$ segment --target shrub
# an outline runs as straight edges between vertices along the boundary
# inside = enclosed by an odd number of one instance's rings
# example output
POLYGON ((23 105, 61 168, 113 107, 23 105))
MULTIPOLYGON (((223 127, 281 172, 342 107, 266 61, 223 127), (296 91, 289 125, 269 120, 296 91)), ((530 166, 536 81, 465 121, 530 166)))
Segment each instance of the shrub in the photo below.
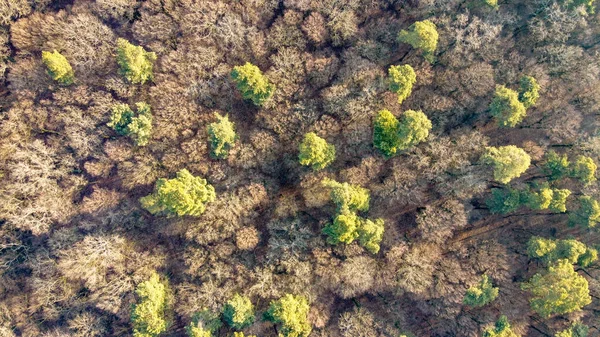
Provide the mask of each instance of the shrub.
POLYGON ((255 105, 260 106, 270 99, 276 87, 267 80, 258 67, 248 62, 241 66, 235 66, 231 74, 231 75, 238 89, 241 93, 243 98, 246 99, 251 100, 255 105))
POLYGON ((512 331, 511 326, 508 321, 506 316, 502 315, 495 324, 494 326, 486 328, 483 333, 483 337, 520 337, 516 333, 512 331))
POLYGON ((152 337, 157 336, 166 331, 170 323, 167 319, 166 312, 168 309, 168 285, 166 280, 161 280, 158 274, 153 273, 148 281, 145 281, 139 284, 136 289, 136 294, 138 298, 138 302, 133 307, 131 318, 133 327, 134 337, 152 337))
POLYGON ((492 165, 494 169, 494 179, 505 184, 518 177, 528 169, 530 165, 530 156, 522 149, 512 145, 507 146, 495 147, 486 147, 486 151, 482 156, 482 161, 483 163, 492 165))
POLYGON ((532 106, 534 106, 539 98, 539 93, 540 87, 535 78, 528 76, 524 76, 520 78, 519 100, 524 106, 527 109, 532 106))
POLYGON ((153 65, 157 58, 156 54, 153 52, 148 52, 141 46, 135 46, 125 39, 119 38, 117 41, 117 62, 120 68, 120 73, 130 82, 134 84, 143 84, 148 81, 151 81, 153 77, 153 65))
POLYGON ((333 162, 336 154, 334 145, 330 144, 324 139, 319 137, 314 133, 310 132, 310 133, 305 134, 303 141, 299 146, 299 161, 301 165, 310 166, 315 170, 323 169, 333 162))
POLYGON ((46 65, 48 74, 56 81, 63 85, 69 85, 73 83, 74 79, 74 73, 72 68, 70 64, 66 58, 61 54, 58 51, 54 50, 54 52, 50 52, 42 51, 42 62, 46 65))
POLYGON ((384 228, 384 219, 376 219, 374 222, 369 219, 364 219, 358 229, 358 234, 360 245, 370 252, 374 254, 378 253, 380 249, 380 244, 383 238, 384 228))
POLYGON ((192 175, 188 170, 182 168, 177 174, 176 178, 172 179, 167 179, 161 178, 156 182, 153 194, 147 196, 140 199, 143 208, 154 214, 161 214, 182 216, 186 215, 195 216, 201 215, 205 209, 205 204, 214 201, 216 196, 215 191, 212 185, 208 184, 206 180, 192 175))
POLYGON ((438 41, 438 35, 436 25, 428 20, 416 22, 409 27, 408 30, 402 30, 398 36, 398 41, 409 44, 414 48, 419 49, 423 52, 423 56, 430 62, 434 62, 434 54, 438 41))
POLYGON ((152 116, 150 107, 148 104, 141 102, 136 103, 137 113, 134 113, 127 104, 118 104, 112 107, 110 120, 107 124, 108 126, 113 128, 117 133, 131 137, 137 146, 146 146, 151 136, 152 128, 152 116))
POLYGON ((215 158, 222 159, 226 158, 230 150, 233 146, 237 137, 234 128, 234 123, 230 122, 227 115, 224 117, 217 113, 215 113, 218 122, 211 123, 207 128, 209 136, 209 141, 211 145, 211 155, 215 158))
POLYGON ((498 288, 493 286, 488 276, 483 274, 482 278, 478 284, 470 287, 467 291, 463 300, 463 303, 473 307, 480 307, 485 305, 491 302, 497 298, 498 294, 498 288))
POLYGON ((309 305, 307 299, 303 296, 296 296, 289 294, 287 294, 278 300, 271 302, 269 307, 264 316, 266 320, 273 322, 277 324, 281 324, 280 335, 286 337, 308 337, 312 329, 308 321, 309 305))
POLYGON ((586 279, 574 271, 573 267, 568 260, 561 259, 554 264, 550 266, 546 272, 536 274, 527 282, 522 284, 522 289, 530 292, 532 296, 530 303, 532 309, 545 318, 555 314, 565 314, 581 310, 582 307, 591 303, 591 298, 589 294, 588 283, 586 279))
POLYGON ((597 170, 597 166, 594 161, 591 157, 583 156, 578 156, 578 157, 572 169, 572 174, 571 172, 572 177, 578 179, 588 185, 593 182, 597 180, 595 176, 596 170, 597 170))
POLYGON ((223 317, 226 323, 231 327, 236 330, 240 330, 250 325, 254 322, 254 307, 251 302, 249 298, 240 296, 239 294, 235 294, 226 304, 223 311, 223 317))
POLYGON ((398 103, 400 104, 409 97, 412 91, 413 86, 416 81, 416 75, 414 69, 409 65, 401 65, 399 66, 391 66, 388 70, 389 89, 394 92, 398 95, 398 103))
POLYGON ((504 86, 496 86, 496 90, 490 107, 491 113, 496 119, 498 123, 501 127, 514 127, 523 120, 526 115, 526 107, 519 100, 519 94, 515 91, 504 86))

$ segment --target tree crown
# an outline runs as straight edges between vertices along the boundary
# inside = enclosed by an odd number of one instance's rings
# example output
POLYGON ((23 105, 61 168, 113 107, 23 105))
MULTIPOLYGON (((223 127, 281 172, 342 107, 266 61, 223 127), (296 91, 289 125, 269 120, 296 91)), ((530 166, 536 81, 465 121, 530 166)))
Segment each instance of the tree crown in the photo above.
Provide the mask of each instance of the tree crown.
POLYGON ((42 52, 42 60, 45 65, 47 69, 48 74, 56 81, 63 85, 71 85, 74 81, 74 73, 72 68, 70 64, 66 58, 61 54, 55 50, 53 52, 49 52, 45 51, 42 52))

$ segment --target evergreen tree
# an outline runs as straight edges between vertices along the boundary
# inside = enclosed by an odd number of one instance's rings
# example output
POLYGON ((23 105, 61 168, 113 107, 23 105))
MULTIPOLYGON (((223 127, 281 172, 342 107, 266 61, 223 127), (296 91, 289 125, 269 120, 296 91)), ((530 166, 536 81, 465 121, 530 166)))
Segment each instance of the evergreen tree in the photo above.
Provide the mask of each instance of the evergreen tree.
POLYGON ((589 332, 589 327, 586 325, 576 322, 569 328, 555 334, 555 337, 587 337, 589 332))
POLYGON ((522 203, 522 193, 518 190, 509 188, 505 189, 495 188, 491 190, 491 197, 486 202, 487 205, 492 213, 499 214, 507 214, 515 211, 521 207, 522 203))
POLYGON ((251 302, 249 298, 240 296, 239 294, 235 294, 232 299, 227 302, 224 308, 223 315, 225 322, 231 327, 236 330, 240 330, 250 325, 254 322, 254 307, 251 302))
POLYGON ((478 284, 473 286, 468 289, 463 300, 464 304, 474 307, 480 307, 485 305, 491 302, 497 298, 499 289, 497 287, 493 287, 491 281, 487 275, 483 275, 482 278, 478 284))
POLYGON ((166 280, 161 280, 158 274, 153 273, 148 281, 144 281, 138 285, 135 292, 138 298, 138 302, 133 307, 131 318, 133 327, 134 337, 155 337, 166 331, 170 324, 167 318, 168 302, 168 285, 166 280))
POLYGON ((498 0, 483 0, 484 3, 488 6, 493 7, 491 8, 497 9, 499 7, 498 4, 498 0))
POLYGON ((571 193, 571 191, 567 189, 553 189, 552 192, 552 199, 548 208, 552 211, 562 213, 566 212, 566 202, 571 193))
POLYGON ((399 125, 398 119, 388 110, 384 109, 378 113, 374 121, 374 132, 373 139, 374 147, 380 150, 386 158, 392 157, 398 150, 400 144, 400 140, 398 135, 399 125))
POLYGON ((543 258, 547 261, 553 260, 557 248, 557 244, 555 240, 542 238, 543 237, 532 236, 528 242, 527 250, 529 257, 534 258, 543 258))
POLYGON ((570 163, 566 155, 560 155, 555 152, 551 150, 545 154, 545 161, 543 165, 544 170, 551 180, 557 180, 567 176, 570 174, 570 163))
POLYGON ((310 132, 310 133, 305 134, 303 141, 299 146, 299 161, 301 165, 311 166, 315 170, 319 170, 325 168, 334 161, 336 152, 335 151, 335 146, 328 143, 325 139, 321 138, 314 133, 310 132))
POLYGON ((399 144, 398 148, 401 150, 406 150, 426 140, 432 127, 432 123, 423 112, 419 111, 408 110, 403 113, 400 122, 398 130, 399 144))
POLYGON ((597 166, 594 161, 591 157, 583 156, 578 156, 578 157, 572 169, 572 177, 576 178, 588 185, 593 182, 597 180, 595 176, 596 170, 597 170, 597 166))
POLYGON ((553 199, 553 190, 548 187, 543 187, 537 192, 533 191, 526 193, 526 202, 528 207, 535 210, 539 210, 548 209, 553 199))
POLYGON ((493 327, 489 327, 484 330, 483 337, 520 337, 514 332, 513 332, 506 316, 502 315, 498 320, 493 327))
POLYGON ((341 213, 349 211, 368 211, 370 195, 369 190, 356 185, 351 185, 345 182, 341 183, 331 179, 326 178, 322 180, 322 185, 330 189, 330 196, 332 200, 337 206, 338 213, 341 213))
POLYGON ((434 53, 438 43, 438 38, 439 38, 436 25, 432 22, 428 20, 416 22, 409 27, 408 30, 403 30, 399 33, 398 38, 399 41, 405 43, 410 44, 413 48, 421 50, 425 59, 432 63, 434 60, 434 53))
POLYGON ((569 223, 571 226, 575 225, 579 225, 583 226, 587 228, 591 228, 595 227, 600 220, 600 204, 589 196, 581 196, 579 199, 579 208, 575 210, 575 212, 570 214, 569 219, 569 223))
POLYGON ((208 184, 206 180, 199 177, 195 177, 184 168, 177 173, 176 179, 167 179, 161 178, 156 182, 153 194, 147 196, 140 199, 143 208, 154 214, 161 214, 182 216, 186 215, 195 216, 201 215, 205 209, 205 204, 214 201, 216 196, 215 191, 212 185, 208 184))
POLYGON ((128 81, 134 84, 143 84, 153 78, 153 65, 157 58, 156 54, 153 52, 148 52, 141 46, 135 46, 125 39, 119 38, 117 41, 117 62, 120 68, 119 71, 128 81))
POLYGON ((584 253, 578 257, 577 262, 577 264, 584 268, 588 267, 598 259, 598 253, 596 249, 588 247, 586 247, 586 249, 584 253))
POLYGON ((351 244, 359 235, 358 230, 361 221, 360 217, 353 212, 349 211, 343 211, 335 216, 332 222, 326 225, 323 230, 323 233, 328 236, 327 243, 335 245, 339 243, 351 244))
POLYGON ((500 127, 514 127, 523 120, 526 115, 526 109, 523 103, 519 100, 519 96, 517 92, 504 86, 498 85, 496 89, 494 97, 490 106, 491 113, 496 119, 500 127))
POLYGON ((588 283, 586 279, 574 271, 573 266, 568 260, 561 259, 549 267, 545 273, 541 273, 536 274, 527 282, 522 284, 522 289, 530 292, 532 296, 530 302, 532 309, 545 318, 555 314, 565 314, 581 310, 581 308, 591 303, 591 298, 589 294, 588 283))
POLYGON ((361 223, 358 229, 358 234, 360 245, 370 252, 374 254, 378 253, 380 249, 380 244, 383 238, 384 228, 384 219, 377 219, 373 221, 369 219, 364 219, 361 223))
POLYGON ((189 337, 214 337, 218 336, 217 331, 221 328, 222 324, 221 320, 219 319, 219 315, 207 309, 204 309, 194 314, 192 320, 188 326, 186 326, 186 332, 189 337))
POLYGON ((110 120, 107 124, 108 126, 113 128, 117 133, 131 137, 137 146, 146 146, 151 136, 152 128, 152 117, 150 105, 142 102, 136 103, 137 113, 134 113, 127 104, 117 104, 112 107, 110 120))
POLYGON ((391 66, 388 70, 388 74, 389 86, 390 90, 398 95, 398 103, 400 104, 409 97, 412 91, 413 86, 416 81, 416 74, 413 68, 409 65, 401 65, 397 66, 391 66))
POLYGON ((530 165, 530 156, 522 149, 512 145, 507 146, 495 147, 486 147, 486 151, 482 157, 482 162, 494 166, 494 179, 505 184, 518 177, 528 169, 530 165))
POLYGON ((520 78, 519 100, 524 106, 527 109, 535 105, 539 97, 539 93, 540 87, 535 78, 528 76, 524 76, 520 78))
POLYGON ((227 157, 230 149, 233 147, 237 137, 234 129, 235 125, 229 120, 228 116, 224 116, 224 117, 217 113, 215 113, 218 122, 211 123, 207 128, 209 136, 209 141, 211 145, 211 154, 214 158, 223 159, 227 157))
POLYGON ((242 332, 234 332, 233 335, 233 337, 256 337, 255 335, 251 335, 245 336, 246 335, 242 332))
POLYGON ((235 66, 231 74, 231 75, 238 89, 241 93, 243 98, 250 100, 256 105, 259 106, 263 105, 273 94, 276 87, 267 80, 258 67, 248 62, 241 66, 235 66))
POLYGON ((73 83, 74 79, 74 73, 70 64, 66 58, 61 54, 55 50, 51 52, 42 51, 42 60, 45 65, 47 69, 48 74, 56 81, 63 85, 69 85, 73 83))
POLYGON ((303 296, 296 296, 289 294, 287 294, 278 300, 271 302, 269 307, 264 316, 266 320, 273 322, 277 324, 281 324, 279 335, 285 337, 308 337, 312 329, 308 321, 309 305, 307 299, 303 296))

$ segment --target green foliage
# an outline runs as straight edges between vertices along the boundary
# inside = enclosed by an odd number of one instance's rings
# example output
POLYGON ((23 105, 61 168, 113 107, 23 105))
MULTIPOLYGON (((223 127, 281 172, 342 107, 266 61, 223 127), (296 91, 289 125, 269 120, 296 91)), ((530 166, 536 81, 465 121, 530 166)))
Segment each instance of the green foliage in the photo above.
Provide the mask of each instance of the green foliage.
POLYGON ((254 322, 254 307, 249 298, 240 296, 239 294, 235 294, 226 304, 223 311, 223 317, 225 321, 228 325, 234 329, 240 330, 250 325, 254 322))
POLYGON ((47 69, 48 74, 56 81, 63 85, 69 85, 73 83, 74 79, 74 73, 70 64, 66 58, 61 54, 55 50, 51 52, 42 51, 42 60, 45 65, 47 69))
POLYGON ((309 305, 307 299, 303 296, 296 296, 288 294, 279 299, 271 302, 269 307, 265 314, 265 319, 280 325, 279 335, 285 337, 308 337, 312 329, 308 321, 309 305))
POLYGON ((338 213, 350 211, 368 211, 370 195, 369 190, 356 185, 351 185, 346 182, 340 183, 331 179, 326 178, 322 180, 322 185, 330 189, 330 197, 337 206, 338 213))
POLYGON ((340 243, 351 244, 359 235, 358 230, 361 220, 354 212, 348 211, 343 211, 335 216, 332 223, 327 224, 323 229, 323 233, 328 236, 327 242, 334 245, 340 243))
POLYGON ((127 104, 117 104, 112 107, 110 120, 107 124, 108 126, 113 128, 119 134, 131 137, 137 146, 146 146, 151 136, 152 128, 152 117, 150 105, 142 102, 136 103, 137 112, 135 114, 127 104))
POLYGON ((562 213, 566 212, 566 202, 571 193, 571 191, 567 189, 553 189, 552 192, 552 199, 548 208, 552 211, 554 212, 558 212, 562 213))
POLYGON ((517 92, 504 86, 498 85, 496 88, 494 97, 490 106, 491 113, 496 119, 500 127, 514 127, 523 120, 526 115, 526 108, 523 103, 519 100, 519 96, 517 92))
POLYGON ((384 228, 384 219, 376 219, 374 222, 369 219, 364 219, 358 229, 359 239, 360 245, 362 246, 370 252, 374 254, 378 253, 380 249, 380 244, 383 238, 384 228))
POLYGON ((591 303, 591 298, 589 294, 588 283, 586 279, 574 271, 573 265, 567 260, 562 259, 550 266, 546 272, 541 274, 536 274, 527 282, 522 284, 522 289, 530 292, 532 296, 530 300, 531 308, 543 317, 547 318, 555 314, 564 314, 574 312, 591 303))
POLYGON ((553 255, 557 248, 557 244, 556 244, 555 240, 542 238, 543 237, 532 236, 528 242, 527 250, 529 257, 534 258, 540 258, 549 257, 553 255))
POLYGON ((527 206, 533 209, 538 210, 548 209, 553 199, 553 190, 547 187, 543 187, 538 192, 532 191, 527 194, 526 199, 527 206))
POLYGON ((404 100, 408 98, 412 91, 413 86, 416 82, 416 74, 413 68, 409 65, 400 65, 398 66, 391 66, 388 70, 388 74, 389 86, 390 90, 398 95, 398 103, 401 104, 404 100))
POLYGON ((586 247, 586 249, 584 253, 578 257, 577 262, 577 264, 585 268, 589 266, 596 261, 597 261, 598 257, 598 253, 596 249, 588 247, 586 247))
POLYGON ((523 194, 518 190, 509 188, 505 189, 495 188, 491 192, 491 197, 486 202, 487 205, 492 213, 499 214, 507 214, 516 211, 522 204, 522 198, 521 194, 523 194))
POLYGON ((153 78, 153 65, 157 58, 156 54, 153 52, 147 52, 143 47, 134 45, 125 39, 119 38, 117 41, 117 62, 120 68, 119 71, 128 81, 134 84, 143 84, 153 78))
POLYGON ((485 305, 491 302, 497 298, 499 289, 493 286, 491 281, 487 275, 483 275, 482 278, 478 284, 473 286, 468 289, 463 300, 464 304, 474 307, 480 307, 485 305))
POLYGON ((185 169, 181 169, 177 174, 176 178, 172 179, 166 179, 162 178, 157 180, 153 194, 147 196, 140 199, 143 208, 154 214, 161 214, 182 216, 186 215, 195 216, 199 216, 204 212, 206 203, 214 201, 216 196, 215 191, 212 185, 208 184, 206 180, 199 177, 195 177, 185 169))
POLYGON ((528 76, 524 76, 520 78, 519 100, 524 106, 527 109, 532 106, 534 106, 539 98, 539 93, 540 87, 535 78, 528 76))
POLYGON ((502 315, 495 324, 494 326, 486 328, 483 333, 483 337, 520 337, 514 332, 513 332, 506 316, 502 315))
POLYGON ((597 0, 560 0, 564 5, 571 9, 577 8, 578 7, 583 6, 587 12, 587 14, 595 14, 595 1, 597 0))
POLYGON ((192 321, 186 328, 186 332, 189 337, 213 337, 217 336, 217 331, 221 328, 222 324, 221 320, 219 319, 219 315, 207 309, 202 310, 193 315, 192 321))
POLYGON ((378 113, 374 121, 374 134, 373 139, 374 147, 380 150, 386 158, 392 157, 398 151, 399 143, 400 143, 398 135, 399 125, 398 119, 388 110, 384 109, 378 113))
POLYGON ((538 258, 548 263, 552 263, 562 259, 566 260, 573 264, 577 263, 582 266, 587 266, 592 263, 597 259, 597 253, 595 249, 586 247, 586 245, 576 240, 571 239, 565 240, 554 240, 533 236, 528 243, 528 255, 532 258, 538 258))
POLYGON ((579 208, 574 211, 569 217, 569 224, 573 226, 574 225, 579 225, 583 226, 587 228, 591 228, 595 227, 600 220, 600 204, 589 196, 581 196, 579 199, 579 208))
POLYGON ((303 141, 299 146, 299 161, 301 165, 311 166, 315 170, 319 170, 325 168, 334 161, 336 152, 335 151, 335 146, 328 143, 325 139, 321 138, 311 131, 310 133, 305 134, 303 141))
POLYGON ((498 0, 483 0, 484 4, 493 8, 496 9, 499 7, 498 4, 498 0))
POLYGON ((432 127, 432 123, 423 112, 419 111, 407 110, 402 115, 400 122, 398 131, 399 143, 399 149, 404 150, 408 149, 426 140, 432 127))
POLYGON ((587 337, 589 332, 589 327, 586 325, 576 322, 569 328, 555 334, 555 337, 587 337))
POLYGON ((231 74, 231 75, 238 89, 241 93, 243 98, 246 99, 251 100, 255 105, 260 106, 270 99, 275 90, 275 86, 267 80, 258 67, 248 62, 247 62, 242 66, 235 66, 231 74))
POLYGON ((223 117, 219 114, 215 112, 215 117, 217 118, 217 122, 211 123, 207 128, 209 136, 209 141, 211 145, 211 155, 215 158, 222 159, 226 158, 230 150, 233 146, 237 137, 234 129, 235 125, 229 119, 227 115, 223 117))
POLYGON ((251 335, 245 336, 246 335, 242 332, 234 332, 233 335, 233 337, 256 337, 255 335, 251 335))
POLYGON ((597 180, 595 176, 596 170, 597 170, 597 166, 594 161, 591 157, 583 156, 578 156, 576 161, 572 169, 572 176, 578 179, 588 185, 593 182, 597 180))
POLYGON ((486 147, 486 151, 482 156, 482 162, 494 166, 494 179, 505 184, 518 177, 527 170, 530 165, 530 157, 524 150, 513 145, 508 146, 494 147, 486 147))
POLYGON ((551 150, 545 154, 545 161, 543 165, 544 170, 551 180, 557 180, 569 175, 570 173, 570 164, 567 155, 560 155, 555 152, 551 150))
POLYGON ((409 27, 408 30, 402 30, 398 36, 398 41, 409 44, 414 48, 422 50, 424 58, 432 63, 434 60, 434 53, 438 43, 438 37, 437 28, 435 24, 428 20, 416 22, 409 27))
POLYGON ((171 323, 167 320, 168 300, 168 285, 166 280, 161 280, 158 274, 153 273, 148 281, 144 281, 138 285, 135 292, 138 298, 138 302, 133 307, 131 318, 134 333, 133 334, 134 337, 155 337, 166 331, 171 323))

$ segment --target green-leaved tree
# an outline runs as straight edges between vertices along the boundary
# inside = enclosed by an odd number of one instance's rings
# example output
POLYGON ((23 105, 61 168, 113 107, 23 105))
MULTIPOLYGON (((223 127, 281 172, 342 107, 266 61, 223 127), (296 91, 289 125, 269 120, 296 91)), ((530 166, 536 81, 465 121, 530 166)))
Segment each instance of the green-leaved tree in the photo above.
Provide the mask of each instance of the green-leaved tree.
POLYGON ((337 205, 337 209, 339 213, 347 211, 368 211, 369 207, 370 194, 368 189, 363 188, 357 185, 348 184, 347 182, 341 183, 331 179, 326 178, 321 181, 323 186, 330 189, 330 196, 333 202, 337 205))
POLYGON ((572 177, 578 179, 587 185, 591 184, 597 180, 595 176, 597 168, 597 166, 592 158, 587 156, 580 155, 577 158, 572 168, 572 177))
POLYGON ((149 280, 143 282, 138 285, 135 291, 138 299, 137 303, 133 307, 131 318, 133 329, 133 337, 155 337, 166 331, 170 324, 168 317, 169 303, 168 284, 166 280, 162 280, 157 273, 153 273, 149 280))
POLYGON ((491 281, 487 275, 483 275, 479 283, 470 287, 467 291, 463 300, 464 304, 474 307, 480 307, 490 303, 497 298, 499 289, 496 287, 494 287, 491 281))
POLYGON ((271 302, 269 307, 264 316, 266 320, 279 324, 280 324, 279 335, 285 337, 308 337, 313 328, 308 321, 308 314, 310 307, 305 296, 287 294, 280 299, 271 302))
POLYGON ((374 254, 378 253, 380 249, 380 244, 383 238, 384 228, 384 219, 377 219, 373 221, 369 219, 364 219, 361 223, 358 229, 358 233, 359 241, 360 245, 370 252, 374 254))
POLYGON ((343 211, 335 216, 332 222, 326 225, 323 230, 323 233, 328 236, 327 242, 334 245, 340 243, 351 244, 359 235, 358 230, 361 224, 361 218, 356 213, 349 211, 343 211))
POLYGON ((231 73, 231 76, 244 99, 251 100, 255 105, 260 106, 270 99, 275 90, 275 86, 269 82, 267 78, 262 73, 258 67, 248 62, 240 66, 235 66, 231 73))
POLYGON ((589 196, 582 196, 578 199, 579 203, 579 206, 574 212, 570 214, 569 219, 569 224, 572 226, 576 225, 580 225, 586 228, 591 228, 595 227, 598 222, 600 222, 600 205, 598 201, 589 196))
POLYGON ((565 177, 569 175, 571 171, 570 168, 570 163, 568 159, 567 155, 560 155, 552 150, 545 154, 544 159, 543 169, 546 174, 548 174, 551 180, 557 180, 565 177))
POLYGON ((221 328, 222 324, 218 314, 214 312, 207 309, 203 309, 202 311, 196 312, 192 318, 192 320, 188 326, 186 326, 186 332, 189 337, 214 337, 218 336, 218 330, 221 328))
POLYGON ((403 30, 399 33, 398 38, 399 41, 405 43, 410 44, 413 48, 421 50, 425 59, 432 63, 434 60, 434 53, 437 47, 439 35, 438 34, 436 25, 432 22, 428 20, 414 22, 407 30, 403 30))
POLYGON ((506 316, 502 315, 496 322, 494 326, 489 327, 485 329, 483 333, 483 337, 521 337, 512 330, 510 325, 506 316))
POLYGON ((495 91, 494 97, 490 106, 491 113, 496 119, 499 126, 504 127, 514 127, 523 120, 526 115, 526 107, 519 99, 519 94, 515 91, 498 84, 495 91))
POLYGON ((181 169, 177 174, 176 178, 170 179, 166 179, 162 178, 157 180, 153 193, 140 199, 143 208, 154 214, 160 214, 182 216, 186 215, 195 216, 201 215, 205 209, 205 204, 213 201, 216 197, 214 187, 208 183, 204 178, 194 176, 186 169, 181 169))
POLYGON ((588 326, 578 322, 576 322, 570 327, 555 334, 555 337, 587 337, 589 332, 589 328, 588 326))
POLYGON ((131 137, 137 146, 146 146, 151 136, 152 128, 152 117, 150 105, 139 101, 136 105, 137 110, 135 114, 127 104, 117 104, 112 107, 110 120, 107 124, 108 126, 113 128, 119 134, 131 137))
POLYGON ((519 99, 523 104, 526 109, 530 108, 530 107, 534 106, 539 98, 539 94, 540 86, 535 78, 530 76, 525 75, 521 77, 520 82, 519 95, 519 99))
POLYGON ((524 150, 513 145, 507 145, 509 146, 491 147, 486 147, 486 151, 482 156, 482 162, 493 166, 494 170, 494 179, 502 183, 506 184, 513 179, 518 177, 529 168, 531 161, 530 157, 524 150))
POLYGON ((231 327, 236 330, 240 330, 245 328, 253 323, 255 318, 254 311, 254 307, 249 298, 242 296, 236 293, 225 305, 223 312, 223 317, 226 323, 231 327))
POLYGON ((45 51, 42 52, 42 60, 46 67, 48 73, 54 80, 63 85, 69 85, 73 83, 74 79, 74 73, 72 68, 70 64, 66 58, 61 54, 55 50, 53 52, 49 52, 45 51))
POLYGON ((319 170, 325 168, 334 161, 336 153, 334 145, 330 144, 324 139, 318 136, 314 132, 310 132, 305 135, 303 140, 299 147, 299 162, 301 165, 310 166, 314 170, 319 170))
POLYGON ((130 82, 134 84, 143 84, 148 81, 151 81, 153 77, 153 65, 157 58, 156 53, 147 51, 141 46, 137 46, 124 39, 120 38, 117 41, 117 61, 120 73, 130 82))
POLYGON ((211 123, 207 128, 209 136, 209 140, 211 147, 211 154, 214 158, 223 159, 227 157, 237 138, 234 128, 235 127, 234 123, 230 121, 227 115, 223 117, 219 114, 215 112, 215 117, 217 118, 217 122, 211 123))
POLYGON ((416 81, 416 74, 413 68, 409 65, 400 65, 398 66, 391 66, 388 70, 388 75, 389 85, 390 91, 395 92, 398 96, 398 103, 400 104, 409 97, 412 91, 413 86, 416 81))
POLYGON ((386 158, 392 157, 397 153, 400 143, 398 134, 399 126, 399 120, 388 110, 385 109, 378 112, 378 113, 374 120, 374 126, 373 141, 374 147, 381 151, 386 158))

